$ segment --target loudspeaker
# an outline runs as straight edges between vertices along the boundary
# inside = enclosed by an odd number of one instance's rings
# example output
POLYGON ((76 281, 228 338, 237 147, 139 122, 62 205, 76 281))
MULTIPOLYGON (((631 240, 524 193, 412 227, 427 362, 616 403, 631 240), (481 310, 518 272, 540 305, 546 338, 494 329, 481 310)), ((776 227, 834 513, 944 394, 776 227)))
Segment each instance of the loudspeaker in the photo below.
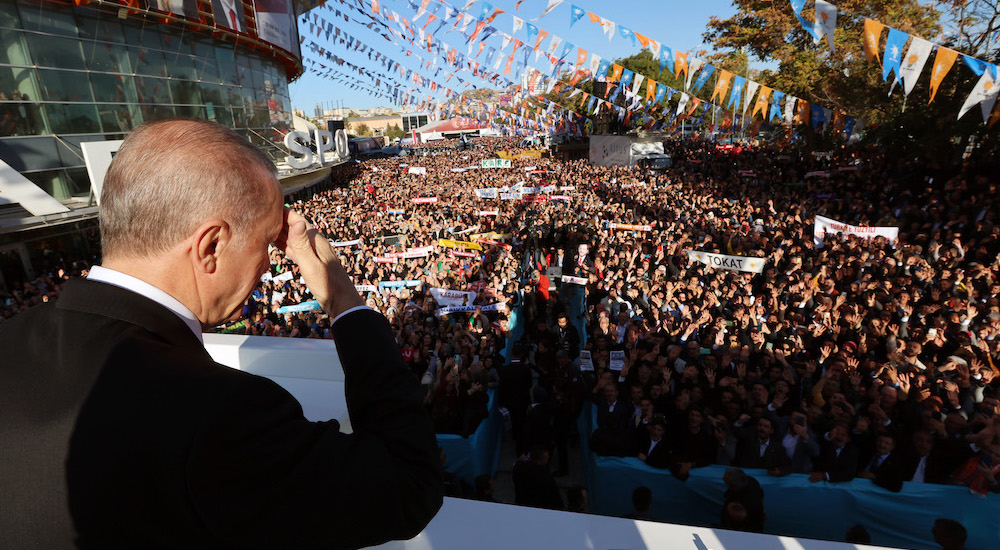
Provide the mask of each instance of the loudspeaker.
POLYGON ((343 120, 328 120, 327 123, 328 129, 331 133, 335 133, 337 130, 341 130, 345 129, 345 124, 343 120))

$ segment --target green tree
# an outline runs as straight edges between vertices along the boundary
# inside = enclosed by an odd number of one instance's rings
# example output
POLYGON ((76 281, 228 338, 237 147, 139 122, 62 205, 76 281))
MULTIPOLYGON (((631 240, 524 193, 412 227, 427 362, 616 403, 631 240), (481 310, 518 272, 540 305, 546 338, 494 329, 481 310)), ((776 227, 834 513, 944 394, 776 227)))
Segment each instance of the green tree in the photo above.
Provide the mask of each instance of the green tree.
POLYGON ((404 134, 400 126, 394 123, 388 126, 385 133, 386 137, 391 141, 401 138, 404 134))
MULTIPOLYGON (((825 40, 817 45, 796 18, 788 3, 763 0, 733 0, 738 13, 728 19, 710 18, 704 37, 714 48, 712 63, 732 62, 741 53, 777 66, 777 70, 764 70, 753 80, 799 98, 864 120, 873 129, 869 133, 891 146, 905 149, 960 150, 963 137, 987 132, 977 112, 970 113, 960 121, 955 120, 962 104, 975 83, 976 77, 958 61, 941 85, 934 102, 928 105, 931 58, 914 90, 905 100, 900 85, 889 95, 891 84, 883 81, 881 66, 875 61, 869 62, 864 55, 862 32, 866 17, 911 34, 933 41, 941 35, 944 24, 970 29, 974 24, 972 17, 961 13, 960 2, 927 3, 916 0, 841 0, 836 3, 839 11, 834 39, 837 51, 832 54, 825 40), (944 18, 941 9, 949 10, 944 18)), ((953 40, 946 44, 964 53, 972 53, 974 44, 967 40, 953 40)), ((811 8, 803 11, 802 16, 809 22, 815 17, 811 8)), ((996 22, 979 23, 991 28, 996 22)), ((884 38, 878 49, 881 57, 884 38)))
POLYGON ((372 134, 370 127, 366 124, 358 122, 353 123, 349 123, 349 127, 356 136, 361 137, 370 137, 372 134))

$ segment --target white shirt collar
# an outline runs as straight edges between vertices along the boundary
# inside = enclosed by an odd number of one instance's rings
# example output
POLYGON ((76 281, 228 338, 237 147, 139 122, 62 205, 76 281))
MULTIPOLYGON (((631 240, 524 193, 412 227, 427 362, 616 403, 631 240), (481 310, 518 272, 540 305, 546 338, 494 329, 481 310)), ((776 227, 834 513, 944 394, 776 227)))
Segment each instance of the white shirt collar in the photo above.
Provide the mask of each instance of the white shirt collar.
POLYGON ((157 302, 177 315, 192 331, 200 342, 204 343, 202 333, 201 323, 191 311, 180 302, 162 290, 133 276, 111 269, 99 266, 92 266, 86 279, 113 285, 128 290, 157 302))

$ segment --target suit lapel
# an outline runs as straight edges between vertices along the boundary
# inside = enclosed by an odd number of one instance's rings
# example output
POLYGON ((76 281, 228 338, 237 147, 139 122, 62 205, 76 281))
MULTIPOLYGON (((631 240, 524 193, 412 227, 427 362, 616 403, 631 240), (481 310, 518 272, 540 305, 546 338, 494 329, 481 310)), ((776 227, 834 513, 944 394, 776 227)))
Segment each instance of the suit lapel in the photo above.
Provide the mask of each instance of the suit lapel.
POLYGON ((155 301, 134 292, 111 284, 83 279, 72 279, 65 284, 56 306, 59 309, 77 311, 111 318, 142 327, 162 339, 177 345, 203 347, 186 323, 170 310, 155 301))

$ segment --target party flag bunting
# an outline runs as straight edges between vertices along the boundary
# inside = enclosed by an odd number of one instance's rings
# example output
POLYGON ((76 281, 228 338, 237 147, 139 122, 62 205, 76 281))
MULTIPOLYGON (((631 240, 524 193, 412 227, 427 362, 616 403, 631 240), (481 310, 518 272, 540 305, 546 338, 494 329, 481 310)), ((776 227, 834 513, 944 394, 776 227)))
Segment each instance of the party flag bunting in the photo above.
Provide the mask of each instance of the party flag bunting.
POLYGON ((603 28, 603 32, 607 35, 610 42, 614 35, 616 30, 616 24, 615 22, 605 18, 600 18, 600 24, 603 28))
POLYGON ((709 64, 705 64, 694 84, 692 91, 698 91, 706 84, 708 80, 715 70, 714 66, 709 64))
POLYGON ((981 106, 982 116, 984 123, 988 121, 997 99, 998 92, 1000 92, 1000 86, 995 82, 996 72, 996 65, 987 64, 979 80, 965 102, 957 118, 961 119, 971 108, 977 104, 981 106))
POLYGON ((726 70, 721 70, 720 75, 716 83, 716 85, 710 98, 710 102, 714 102, 718 96, 720 102, 724 100, 733 74, 726 70))
POLYGON ((757 113, 763 111, 763 116, 764 120, 767 120, 767 113, 769 105, 768 100, 772 89, 766 86, 761 86, 760 89, 757 100, 751 113, 751 117, 755 117, 757 113))
POLYGON ((727 109, 734 110, 739 107, 744 85, 746 81, 745 77, 733 75, 732 90, 729 101, 727 105, 727 109))
POLYGON ((772 98, 770 108, 770 115, 767 119, 768 123, 775 118, 782 119, 781 101, 785 94, 782 92, 775 90, 772 93, 772 98))
POLYGON ((748 81, 746 88, 746 92, 744 96, 742 108, 742 112, 743 116, 746 116, 746 112, 753 98, 755 93, 761 85, 754 81, 748 81))
POLYGON ((911 41, 900 68, 899 73, 904 85, 904 94, 909 95, 918 80, 921 73, 933 47, 932 43, 924 39, 914 36, 911 41))
POLYGON ((895 72, 896 80, 898 81, 904 46, 909 38, 909 34, 894 28, 890 28, 885 49, 883 63, 883 80, 888 80, 889 74, 895 72))
POLYGON ((930 99, 928 105, 934 100, 939 86, 954 64, 959 53, 954 50, 943 47, 938 47, 931 73, 930 86, 930 99))
POLYGON ((549 14, 553 10, 565 0, 549 0, 546 8, 539 17, 534 20, 537 21, 543 18, 549 14))
POLYGON ((885 26, 880 22, 870 19, 865 19, 863 35, 864 43, 864 50, 866 58, 870 63, 874 59, 879 59, 879 45, 881 33, 885 26))
POLYGON ((570 27, 571 27, 584 16, 586 12, 581 8, 575 5, 571 5, 571 12, 570 27))
POLYGON ((674 64, 673 59, 674 57, 671 48, 663 46, 660 53, 659 60, 659 72, 662 73, 665 68, 669 68, 669 73, 674 74, 674 64))
POLYGON ((678 79, 682 73, 685 75, 686 79, 688 75, 688 68, 687 53, 681 52, 675 52, 674 59, 675 75, 678 79))

